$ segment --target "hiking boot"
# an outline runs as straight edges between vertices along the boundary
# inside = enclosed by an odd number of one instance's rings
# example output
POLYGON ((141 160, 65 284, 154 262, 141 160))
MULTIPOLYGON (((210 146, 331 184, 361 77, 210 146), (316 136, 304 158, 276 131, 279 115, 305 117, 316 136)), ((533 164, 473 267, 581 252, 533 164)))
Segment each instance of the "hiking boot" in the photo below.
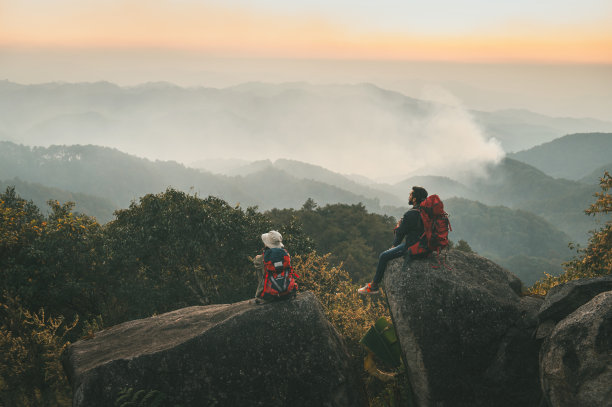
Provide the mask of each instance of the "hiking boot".
POLYGON ((358 291, 359 294, 368 295, 373 295, 380 294, 380 291, 377 285, 375 285, 372 283, 368 283, 363 287, 359 288, 358 291))

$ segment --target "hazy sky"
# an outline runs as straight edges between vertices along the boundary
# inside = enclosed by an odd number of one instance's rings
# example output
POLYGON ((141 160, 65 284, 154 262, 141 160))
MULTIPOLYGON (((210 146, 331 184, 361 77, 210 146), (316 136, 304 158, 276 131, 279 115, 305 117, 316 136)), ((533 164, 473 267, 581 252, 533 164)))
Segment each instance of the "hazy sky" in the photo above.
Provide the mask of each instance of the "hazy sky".
POLYGON ((375 58, 480 61, 612 62, 612 3, 608 0, 523 0, 503 1, 475 0, 430 0, 426 1, 388 0, 369 1, 353 0, 54 0, 0 0, 0 45, 4 47, 80 47, 125 48, 138 47, 199 50, 214 56, 232 57, 317 58, 375 58))
MULTIPOLYGON (((377 0, 0 0, 0 78, 19 83, 106 81, 129 86, 152 81, 168 81, 184 86, 226 87, 249 81, 276 83, 296 81, 350 84, 367 82, 417 98, 426 98, 432 86, 448 94, 462 108, 441 113, 442 119, 417 128, 424 134, 438 134, 443 145, 449 145, 447 135, 459 143, 455 148, 475 143, 479 146, 455 155, 477 163, 474 153, 486 160, 499 159, 499 147, 485 138, 465 109, 493 110, 520 107, 551 116, 590 117, 612 121, 612 0, 518 0, 508 1, 472 0, 377 0)), ((354 172, 361 165, 358 159, 346 164, 345 172, 354 172)), ((347 159, 360 153, 347 151, 347 159)))

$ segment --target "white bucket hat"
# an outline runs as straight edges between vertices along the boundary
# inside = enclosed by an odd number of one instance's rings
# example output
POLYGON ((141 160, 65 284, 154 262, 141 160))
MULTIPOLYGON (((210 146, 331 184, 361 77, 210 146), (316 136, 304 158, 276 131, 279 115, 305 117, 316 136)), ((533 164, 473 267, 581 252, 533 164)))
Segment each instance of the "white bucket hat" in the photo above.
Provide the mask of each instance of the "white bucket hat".
POLYGON ((262 240, 265 245, 270 248, 280 248, 284 247, 282 243, 282 235, 277 231, 273 230, 269 232, 262 234, 261 237, 262 240))

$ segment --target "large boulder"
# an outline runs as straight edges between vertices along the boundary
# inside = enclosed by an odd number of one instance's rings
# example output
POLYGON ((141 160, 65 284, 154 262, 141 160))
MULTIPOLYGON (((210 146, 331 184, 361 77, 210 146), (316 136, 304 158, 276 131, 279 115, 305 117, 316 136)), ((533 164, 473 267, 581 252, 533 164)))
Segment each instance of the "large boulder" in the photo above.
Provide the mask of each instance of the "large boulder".
POLYGON ((595 296, 591 301, 580 307, 556 325, 553 331, 542 346, 540 357, 540 369, 542 388, 549 406, 558 407, 608 407, 612 406, 612 290, 595 296))
POLYGON ((541 397, 538 376, 538 346, 534 337, 541 300, 536 298, 520 298, 521 283, 518 278, 489 260, 474 254, 450 250, 446 256, 433 256, 420 260, 396 259, 388 264, 383 283, 396 330, 398 334, 416 403, 419 407, 496 406, 537 406, 541 397))
POLYGON ((574 280, 554 287, 549 290, 541 307, 538 317, 540 324, 537 335, 540 339, 548 336, 553 330, 556 324, 600 293, 612 290, 612 276, 574 280))
POLYGON ((67 349, 63 356, 64 367, 74 390, 73 406, 112 406, 121 390, 131 388, 148 392, 155 390, 166 395, 166 405, 199 406, 367 406, 362 386, 352 367, 344 343, 325 317, 321 305, 312 293, 304 293, 291 300, 263 305, 256 305, 248 301, 232 304, 190 307, 149 318, 127 322, 97 333, 93 339, 76 342, 67 349))

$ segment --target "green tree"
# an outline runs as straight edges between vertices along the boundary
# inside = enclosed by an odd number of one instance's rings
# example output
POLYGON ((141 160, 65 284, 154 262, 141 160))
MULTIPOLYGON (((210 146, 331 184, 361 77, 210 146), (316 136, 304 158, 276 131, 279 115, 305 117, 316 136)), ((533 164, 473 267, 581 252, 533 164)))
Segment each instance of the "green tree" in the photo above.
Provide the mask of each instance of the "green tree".
MULTIPOLYGON (((261 252, 263 246, 260 236, 272 228, 271 221, 253 208, 230 207, 224 200, 213 197, 203 199, 169 188, 165 193, 146 195, 126 209, 116 212, 116 220, 107 224, 104 231, 108 254, 107 267, 115 282, 113 289, 117 299, 111 320, 115 322, 124 318, 142 317, 190 305, 203 305, 222 302, 234 302, 246 299, 253 295, 257 284, 249 258, 261 252)), ((285 244, 293 255, 310 251, 312 244, 300 230, 299 224, 289 219, 279 231, 283 234, 285 244)))
POLYGON ((73 204, 69 202, 62 205, 55 201, 49 201, 51 211, 46 219, 31 202, 22 199, 16 195, 13 188, 8 188, 0 197, 0 292, 6 298, 21 298, 21 302, 26 309, 35 310, 44 307, 50 315, 64 315, 70 317, 80 314, 96 315, 98 299, 94 293, 96 283, 100 276, 97 272, 100 244, 100 225, 92 218, 82 215, 76 215, 71 212, 73 204))
POLYGON ((330 253, 329 262, 338 267, 341 263, 354 281, 361 281, 370 280, 375 270, 379 253, 389 248, 393 239, 392 231, 396 221, 392 217, 369 213, 363 204, 350 205, 346 204, 336 204, 319 207, 310 198, 300 210, 288 209, 274 209, 265 213, 270 217, 274 225, 282 225, 292 221, 299 222, 304 233, 315 242, 316 251, 320 253, 330 253))

